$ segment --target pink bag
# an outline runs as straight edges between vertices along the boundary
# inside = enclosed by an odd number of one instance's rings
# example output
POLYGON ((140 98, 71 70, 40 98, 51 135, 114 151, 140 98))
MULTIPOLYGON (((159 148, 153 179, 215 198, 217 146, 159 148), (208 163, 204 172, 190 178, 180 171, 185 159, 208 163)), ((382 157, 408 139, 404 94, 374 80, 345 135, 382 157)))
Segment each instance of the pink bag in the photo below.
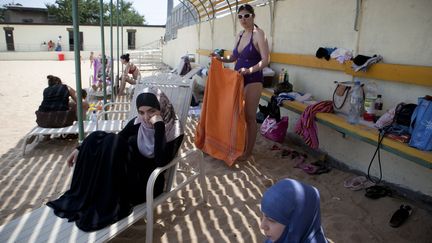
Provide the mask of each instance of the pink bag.
POLYGON ((263 136, 271 140, 278 142, 283 142, 284 139, 287 132, 288 124, 288 117, 286 116, 282 117, 280 121, 278 123, 275 118, 271 118, 268 116, 264 121, 261 126, 260 131, 263 136))

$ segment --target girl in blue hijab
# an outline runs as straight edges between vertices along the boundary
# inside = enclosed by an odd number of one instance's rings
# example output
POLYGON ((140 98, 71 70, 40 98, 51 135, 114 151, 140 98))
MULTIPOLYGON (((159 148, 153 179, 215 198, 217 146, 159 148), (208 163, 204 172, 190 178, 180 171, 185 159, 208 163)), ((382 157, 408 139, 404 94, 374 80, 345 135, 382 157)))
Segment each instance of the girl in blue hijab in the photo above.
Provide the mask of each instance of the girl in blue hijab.
POLYGON ((320 207, 320 199, 318 190, 311 186, 292 179, 284 179, 271 186, 264 194, 261 203, 261 209, 263 216, 260 227, 264 232, 267 238, 266 243, 327 243, 321 224, 320 207))

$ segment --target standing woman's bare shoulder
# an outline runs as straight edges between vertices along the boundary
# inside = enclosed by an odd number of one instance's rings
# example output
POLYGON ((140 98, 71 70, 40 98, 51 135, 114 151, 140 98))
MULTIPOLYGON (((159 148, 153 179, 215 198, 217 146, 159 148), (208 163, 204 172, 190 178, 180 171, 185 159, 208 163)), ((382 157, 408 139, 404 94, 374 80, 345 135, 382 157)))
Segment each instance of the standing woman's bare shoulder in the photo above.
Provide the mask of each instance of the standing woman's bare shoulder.
POLYGON ((264 40, 266 39, 265 34, 265 32, 261 29, 258 27, 256 27, 254 32, 255 32, 258 42, 260 40, 264 40))

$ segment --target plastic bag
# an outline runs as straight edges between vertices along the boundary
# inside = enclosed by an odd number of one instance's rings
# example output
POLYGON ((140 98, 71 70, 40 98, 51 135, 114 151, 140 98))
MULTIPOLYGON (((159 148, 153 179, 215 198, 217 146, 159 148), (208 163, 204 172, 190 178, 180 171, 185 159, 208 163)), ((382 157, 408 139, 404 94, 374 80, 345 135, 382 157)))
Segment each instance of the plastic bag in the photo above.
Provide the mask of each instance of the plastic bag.
POLYGON ((282 117, 280 121, 278 123, 275 118, 271 118, 269 115, 264 121, 262 125, 261 126, 260 131, 263 136, 271 140, 278 142, 283 142, 284 139, 286 135, 288 126, 288 117, 286 116, 282 117))

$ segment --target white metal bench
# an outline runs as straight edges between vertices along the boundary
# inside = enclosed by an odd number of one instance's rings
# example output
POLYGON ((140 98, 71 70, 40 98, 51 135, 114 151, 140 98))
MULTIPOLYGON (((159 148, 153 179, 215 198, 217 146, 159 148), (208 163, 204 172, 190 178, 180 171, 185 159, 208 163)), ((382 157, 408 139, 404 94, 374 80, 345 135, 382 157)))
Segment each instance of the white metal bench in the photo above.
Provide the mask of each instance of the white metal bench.
MULTIPOLYGON (((84 232, 78 229, 74 223, 58 217, 54 215, 53 211, 49 207, 45 206, 24 215, 16 219, 5 225, 0 227, 0 242, 90 242, 105 242, 111 239, 137 221, 145 216, 147 220, 146 233, 146 242, 151 243, 153 238, 153 216, 154 208, 170 197, 174 196, 177 191, 189 184, 198 178, 202 192, 203 200, 207 202, 207 189, 205 179, 205 171, 203 163, 203 155, 200 150, 192 149, 178 156, 166 166, 155 169, 148 180, 146 191, 146 203, 138 205, 133 209, 133 213, 127 217, 101 230, 89 233, 84 232), (162 172, 166 178, 165 192, 154 199, 152 198, 155 180, 162 172), (176 183, 176 173, 186 173, 181 182, 176 183), (186 170, 179 170, 179 164, 182 161, 185 166, 186 170)), ((184 126, 187 120, 188 110, 191 98, 191 82, 187 83, 144 83, 137 85, 134 97, 131 101, 131 105, 129 117, 136 116, 135 100, 137 95, 146 87, 153 86, 162 90, 170 100, 180 120, 184 126)), ((116 120, 105 120, 105 125, 116 120)))

